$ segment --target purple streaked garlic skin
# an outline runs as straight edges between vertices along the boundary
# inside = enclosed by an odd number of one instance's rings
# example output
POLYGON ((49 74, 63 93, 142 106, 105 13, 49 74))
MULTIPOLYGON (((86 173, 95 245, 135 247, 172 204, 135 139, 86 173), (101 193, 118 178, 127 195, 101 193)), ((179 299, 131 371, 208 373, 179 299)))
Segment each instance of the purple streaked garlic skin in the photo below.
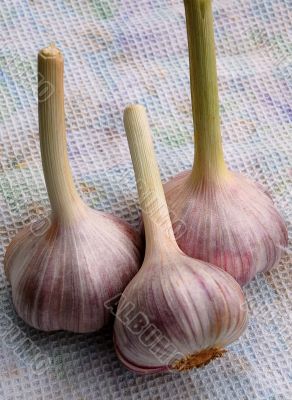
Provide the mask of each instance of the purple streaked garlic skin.
POLYGON ((259 186, 242 175, 228 171, 225 177, 214 181, 206 182, 199 180, 194 182, 191 171, 184 171, 164 185, 165 194, 170 213, 177 242, 182 251, 191 257, 205 261, 218 266, 232 275, 240 285, 247 284, 257 273, 267 271, 278 264, 288 240, 287 229, 281 216, 275 208, 271 199, 267 194, 260 190, 259 186))
POLYGON ((224 353, 224 347, 239 338, 246 328, 247 320, 247 308, 240 285, 228 274, 219 268, 187 256, 181 251, 176 243, 154 152, 147 116, 143 106, 133 105, 126 108, 124 115, 124 121, 136 179, 145 230, 146 246, 145 258, 141 268, 137 274, 127 286, 119 301, 114 327, 114 341, 117 354, 122 363, 131 370, 143 374, 166 371, 180 371, 201 366, 224 353))
POLYGON ((24 228, 17 234, 8 247, 4 261, 5 271, 12 288, 12 298, 17 312, 21 318, 36 329, 47 331, 64 330, 83 333, 95 331, 103 327, 110 319, 110 312, 103 304, 121 292, 137 272, 141 264, 142 248, 140 236, 130 225, 116 217, 105 213, 92 210, 82 201, 75 187, 68 159, 65 126, 63 73, 64 63, 62 53, 52 45, 38 52, 39 92, 39 131, 43 170, 52 211, 49 218, 38 221, 24 228), (44 90, 44 84, 53 89, 50 93, 44 90))
POLYGON ((121 292, 136 273, 141 260, 138 235, 128 224, 113 216, 87 208, 86 216, 81 214, 72 224, 62 224, 56 218, 52 218, 49 229, 43 232, 43 225, 48 225, 48 220, 41 220, 21 230, 14 238, 7 250, 5 258, 5 266, 6 274, 12 286, 12 297, 15 308, 20 317, 31 326, 37 329, 45 331, 65 330, 75 332, 92 332, 98 330, 108 323, 110 314, 103 304, 109 299, 121 292))
POLYGON ((171 242, 166 242, 164 252, 153 251, 134 278, 128 285, 119 303, 114 329, 115 335, 115 345, 118 356, 128 369, 138 373, 151 373, 175 370, 182 370, 199 366, 207 362, 216 355, 220 355, 225 346, 237 340, 246 328, 247 316, 244 296, 239 286, 231 276, 218 268, 206 263, 198 261, 186 256, 171 242))

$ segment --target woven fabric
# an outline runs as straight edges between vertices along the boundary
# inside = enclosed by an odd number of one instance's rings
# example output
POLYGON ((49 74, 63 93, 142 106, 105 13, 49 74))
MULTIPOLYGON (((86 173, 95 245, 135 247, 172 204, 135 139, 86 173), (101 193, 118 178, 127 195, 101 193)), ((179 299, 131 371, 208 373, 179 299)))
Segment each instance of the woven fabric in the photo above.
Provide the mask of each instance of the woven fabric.
MULTIPOLYGON (((38 137, 36 56, 39 49, 53 42, 62 50, 65 60, 65 101, 69 156, 76 184, 83 199, 93 208, 110 211, 137 226, 138 212, 136 187, 122 121, 122 112, 127 103, 138 102, 147 106, 163 181, 192 165, 193 143, 187 44, 183 0, 0 0, 0 6, 0 68, 0 198, 1 266, 5 248, 16 232, 27 223, 49 213, 49 205, 42 172, 38 137)), ((95 399, 201 399, 252 399, 275 400, 292 398, 291 281, 289 274, 289 254, 285 254, 279 266, 269 273, 259 276, 245 288, 250 314, 249 330, 229 350, 225 356, 200 369, 182 373, 139 376, 127 371, 115 357, 109 326, 97 334, 79 335, 62 332, 47 334, 31 329, 16 315, 11 300, 11 290, 1 267, 0 274, 0 399, 95 399)), ((252 177, 266 187, 291 228, 291 138, 291 47, 288 42, 291 31, 291 0, 214 0, 214 11, 223 140, 226 159, 231 168, 252 177)))

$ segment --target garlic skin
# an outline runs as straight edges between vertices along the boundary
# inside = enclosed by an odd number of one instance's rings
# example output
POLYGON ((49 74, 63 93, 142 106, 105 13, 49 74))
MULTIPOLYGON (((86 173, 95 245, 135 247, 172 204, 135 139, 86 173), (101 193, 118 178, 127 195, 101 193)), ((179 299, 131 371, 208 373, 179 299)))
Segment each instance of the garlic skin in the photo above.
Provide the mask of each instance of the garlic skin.
MULTIPOLYGON (((56 219, 52 219, 50 227, 46 233, 39 236, 33 235, 31 226, 26 227, 15 236, 6 253, 5 266, 7 276, 12 286, 12 295, 15 308, 20 317, 31 326, 44 331, 65 330, 75 332, 91 332, 100 329, 109 321, 110 315, 104 305, 106 301, 122 291, 137 271, 140 261, 139 249, 134 245, 139 239, 136 233, 126 224, 122 222, 117 218, 88 208, 85 216, 81 214, 71 225, 62 224, 56 219)), ((42 220, 37 222, 33 228, 34 233, 42 229, 42 224, 47 221, 42 220)))
POLYGON ((287 228, 281 216, 275 208, 271 199, 257 185, 241 175, 228 170, 225 163, 221 139, 216 61, 211 0, 185 0, 186 21, 188 37, 193 118, 196 129, 195 136, 195 155, 192 171, 186 171, 173 178, 164 185, 166 199, 169 208, 176 239, 179 246, 187 255, 216 265, 228 272, 242 285, 248 283, 257 273, 266 271, 277 265, 288 242, 287 228))
POLYGON ((52 209, 49 219, 44 219, 27 226, 16 235, 8 247, 4 261, 5 271, 12 288, 12 296, 16 311, 22 319, 34 328, 46 331, 65 330, 76 332, 93 332, 103 327, 109 320, 110 312, 103 304, 122 291, 138 270, 141 264, 141 241, 138 233, 125 222, 116 217, 90 209, 80 198, 74 185, 67 154, 64 112, 63 65, 63 58, 59 50, 52 45, 40 51, 38 58, 39 77, 55 89, 50 96, 42 97, 43 87, 39 91, 39 118, 40 142, 44 175, 52 209))
POLYGON ((114 341, 117 354, 122 363, 131 370, 143 374, 173 370, 184 370, 200 366, 223 354, 225 346, 236 340, 245 330, 247 322, 247 309, 243 293, 237 282, 228 274, 216 267, 204 262, 186 256, 177 246, 174 236, 156 161, 145 109, 137 104, 125 109, 124 120, 135 173, 145 228, 146 250, 144 261, 140 270, 126 288, 119 302, 114 327, 114 341))
POLYGON ((185 171, 168 182, 164 187, 167 203, 171 213, 172 222, 177 242, 182 251, 191 257, 206 261, 219 267, 231 274, 237 281, 241 285, 247 284, 258 272, 265 272, 278 264, 288 240, 286 227, 282 218, 275 208, 271 199, 254 183, 243 176, 229 171, 224 178, 217 181, 204 182, 202 181, 194 182, 191 171, 185 171))
POLYGON ((114 329, 115 347, 120 360, 131 370, 141 373, 151 373, 172 370, 181 370, 197 367, 209 361, 217 355, 221 355, 222 349, 239 338, 246 328, 247 318, 244 296, 239 286, 231 276, 223 271, 209 264, 192 259, 181 252, 173 243, 163 240, 164 248, 163 254, 154 249, 152 253, 143 264, 139 272, 129 284, 123 294, 119 304, 114 329))

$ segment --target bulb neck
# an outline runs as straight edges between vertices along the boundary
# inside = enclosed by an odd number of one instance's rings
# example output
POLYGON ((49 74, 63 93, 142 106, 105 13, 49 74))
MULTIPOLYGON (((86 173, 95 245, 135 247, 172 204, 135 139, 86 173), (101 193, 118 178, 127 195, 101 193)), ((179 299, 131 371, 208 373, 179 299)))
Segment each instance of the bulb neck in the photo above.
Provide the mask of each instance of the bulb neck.
POLYGON ((142 211, 142 215, 144 224, 146 243, 145 258, 149 257, 158 250, 160 252, 169 251, 173 248, 177 248, 171 221, 168 210, 167 205, 162 203, 158 198, 157 200, 157 195, 149 195, 147 202, 140 202, 142 211))
POLYGON ((85 206, 81 200, 75 188, 69 163, 67 152, 67 147, 65 127, 64 98, 64 84, 63 80, 64 68, 64 63, 62 53, 53 45, 41 50, 38 55, 38 99, 39 121, 39 129, 42 163, 45 180, 53 214, 58 218, 68 221, 73 220, 80 209, 85 206))
POLYGON ((218 89, 216 66, 216 58, 214 34, 212 8, 212 0, 184 0, 188 41, 191 91, 193 120, 195 128, 195 154, 192 174, 194 179, 202 178, 211 179, 223 175, 227 172, 227 168, 225 164, 221 138, 218 89))
POLYGON ((146 240, 146 256, 155 248, 160 247, 167 241, 175 243, 174 235, 166 201, 163 188, 160 177, 158 165, 155 156, 154 148, 147 117, 144 107, 139 105, 133 105, 126 108, 124 115, 124 123, 133 164, 144 224, 146 240))

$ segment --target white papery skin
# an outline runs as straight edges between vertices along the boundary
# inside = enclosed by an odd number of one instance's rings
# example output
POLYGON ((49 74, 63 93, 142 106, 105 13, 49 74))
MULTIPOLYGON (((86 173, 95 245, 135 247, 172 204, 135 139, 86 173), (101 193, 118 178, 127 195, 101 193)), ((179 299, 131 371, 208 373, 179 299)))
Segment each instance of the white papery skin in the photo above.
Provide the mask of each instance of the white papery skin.
POLYGON ((179 246, 187 255, 216 265, 228 272, 242 285, 248 283, 257 273, 266 271, 277 265, 280 259, 288 240, 287 229, 281 216, 275 208, 271 199, 254 183, 243 176, 227 171, 225 175, 212 180, 194 179, 191 171, 185 171, 165 184, 164 188, 176 239, 179 246))
POLYGON ((164 239, 160 245, 165 247, 164 251, 154 249, 151 255, 147 257, 139 272, 126 288, 119 303, 114 328, 114 336, 116 351, 122 362, 131 370, 141 373, 151 373, 175 369, 186 369, 198 366, 216 356, 216 352, 237 339, 246 328, 247 312, 244 297, 240 287, 230 275, 219 269, 206 263, 195 260, 183 254, 178 248, 175 243, 164 239))
POLYGON ((113 216, 92 210, 86 206, 73 221, 66 223, 52 217, 48 226, 49 220, 42 220, 21 230, 12 241, 7 250, 5 258, 5 270, 12 287, 13 302, 17 312, 24 321, 35 328, 46 331, 65 330, 76 332, 89 332, 98 330, 108 322, 110 315, 110 311, 103 306, 105 302, 123 291, 127 284, 137 271, 140 264, 140 240, 137 234, 128 224, 113 216))

